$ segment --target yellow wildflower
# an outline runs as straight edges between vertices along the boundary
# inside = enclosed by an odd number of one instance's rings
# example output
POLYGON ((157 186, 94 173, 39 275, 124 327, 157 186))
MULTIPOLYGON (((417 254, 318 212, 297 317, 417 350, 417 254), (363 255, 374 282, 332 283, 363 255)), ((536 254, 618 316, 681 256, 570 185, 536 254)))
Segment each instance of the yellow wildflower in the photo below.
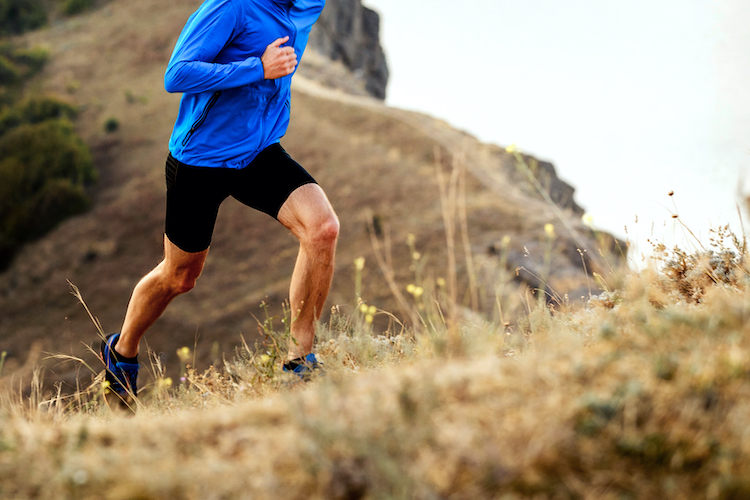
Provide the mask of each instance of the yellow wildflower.
POLYGON ((359 257, 355 259, 354 258, 355 269, 359 271, 363 270, 365 262, 365 258, 363 257, 359 257))
POLYGON ((186 362, 189 361, 190 357, 190 348, 189 348, 185 346, 183 347, 182 347, 176 351, 179 358, 182 362, 186 362))

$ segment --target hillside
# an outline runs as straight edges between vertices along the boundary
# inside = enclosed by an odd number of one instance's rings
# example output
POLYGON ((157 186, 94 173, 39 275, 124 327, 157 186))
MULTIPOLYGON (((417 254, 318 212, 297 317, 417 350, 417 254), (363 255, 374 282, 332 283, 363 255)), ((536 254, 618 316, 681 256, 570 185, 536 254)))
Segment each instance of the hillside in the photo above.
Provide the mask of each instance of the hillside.
POLYGON ((187 373, 185 382, 160 376, 139 394, 136 413, 112 411, 104 403, 102 385, 96 382, 73 396, 41 395, 37 388, 26 398, 0 390, 0 497, 18 499, 194 500, 279 498, 340 500, 371 499, 638 499, 745 499, 750 497, 750 439, 746 428, 750 397, 750 354, 746 246, 725 231, 716 231, 707 249, 690 255, 664 251, 660 272, 627 273, 617 289, 568 312, 535 305, 520 329, 507 335, 496 327, 463 321, 447 325, 435 314, 424 314, 434 327, 428 332, 409 329, 396 336, 375 336, 362 319, 322 329, 319 353, 326 361, 326 376, 303 385, 281 371, 272 356, 244 351, 218 369, 187 373))
MULTIPOLYGON (((608 265, 597 256, 614 248, 610 237, 595 234, 580 222, 581 210, 572 200, 573 189, 558 180, 550 164, 540 163, 535 172, 558 205, 547 203, 516 169, 517 157, 497 146, 487 145, 428 116, 391 108, 366 95, 357 79, 347 79, 345 68, 312 51, 306 55, 295 84, 291 127, 282 144, 325 188, 342 221, 334 285, 328 303, 348 313, 356 308, 354 258, 366 257, 361 298, 370 305, 398 314, 399 308, 376 262, 369 233, 369 225, 391 241, 396 281, 402 289, 416 281, 408 238, 413 233, 424 286, 434 286, 438 278, 449 279, 446 239, 435 159, 438 152, 442 171, 449 177, 456 157, 466 169, 465 204, 468 233, 477 279, 476 300, 472 304, 464 246, 457 228, 456 247, 459 300, 467 317, 513 322, 509 311, 520 309, 540 281, 520 266, 546 279, 551 288, 574 303, 591 291, 590 273, 608 265), (506 317, 498 317, 496 302, 498 282, 512 291, 506 317), (545 224, 555 225, 555 238, 545 236, 545 224), (343 89, 332 89, 315 82, 338 82, 343 89)), ((21 43, 47 46, 51 61, 32 85, 36 89, 64 96, 81 108, 76 127, 90 146, 101 176, 91 193, 95 204, 87 214, 68 220, 42 240, 25 246, 9 270, 0 276, 0 350, 9 352, 3 373, 27 379, 42 352, 73 353, 95 363, 84 347, 96 338, 95 330, 80 304, 69 294, 68 280, 77 286, 107 332, 118 329, 133 285, 160 260, 164 210, 164 159, 179 97, 163 91, 163 70, 179 31, 199 2, 192 0, 137 0, 112 2, 98 10, 23 36, 21 43), (103 124, 112 117, 121 124, 115 133, 106 133, 103 124)), ((251 343, 257 336, 261 302, 268 304, 273 314, 280 314, 296 252, 295 240, 277 223, 230 200, 222 206, 206 268, 195 290, 175 301, 146 338, 170 370, 176 369, 175 348, 197 342, 199 367, 217 361, 245 339, 251 343)), ((52 367, 48 378, 74 383, 76 367, 65 364, 52 367)), ((374 325, 380 332, 390 326, 384 315, 374 325)))

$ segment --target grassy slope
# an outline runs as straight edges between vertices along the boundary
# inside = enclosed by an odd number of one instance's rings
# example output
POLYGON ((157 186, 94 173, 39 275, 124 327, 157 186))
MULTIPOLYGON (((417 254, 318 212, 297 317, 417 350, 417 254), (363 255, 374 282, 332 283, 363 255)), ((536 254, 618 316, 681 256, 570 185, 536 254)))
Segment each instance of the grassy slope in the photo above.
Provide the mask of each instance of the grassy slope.
MULTIPOLYGON (((101 175, 93 193, 96 207, 89 213, 66 222, 46 238, 25 248, 10 271, 0 276, 0 349, 9 351, 6 373, 15 371, 28 380, 35 358, 26 359, 30 344, 46 351, 86 355, 82 344, 91 342, 95 332, 79 303, 69 295, 66 279, 76 284, 107 332, 118 329, 132 286, 160 260, 164 209, 163 160, 179 97, 162 91, 164 65, 184 21, 198 4, 194 1, 171 0, 159 1, 138 0, 130 2, 113 2, 99 10, 25 36, 25 43, 48 46, 53 57, 34 87, 67 96, 82 108, 78 129, 91 146, 101 175), (105 134, 103 124, 112 116, 121 123, 115 134, 105 134)), ((307 65, 294 92, 292 126, 282 144, 325 186, 343 222, 336 278, 329 303, 354 307, 353 258, 367 256, 363 294, 364 300, 390 310, 396 309, 372 257, 366 228, 369 214, 375 214, 389 226, 393 243, 394 265, 402 287, 413 278, 406 238, 415 233, 419 251, 429 259, 425 275, 445 276, 445 243, 434 163, 435 147, 442 148, 445 167, 450 169, 452 151, 468 151, 467 201, 469 226, 483 281, 482 308, 492 318, 495 278, 501 272, 499 258, 483 255, 490 244, 510 234, 519 261, 526 245, 543 254, 543 225, 555 219, 548 207, 508 180, 505 173, 514 163, 500 148, 488 146, 429 117, 388 108, 375 101, 322 90, 302 77, 316 73, 315 65, 307 65)), ((202 362, 216 361, 210 353, 226 352, 239 343, 240 332, 251 340, 258 330, 252 315, 264 299, 277 313, 285 296, 296 250, 294 241, 275 222, 230 200, 222 208, 206 269, 196 290, 174 302, 148 339, 170 368, 175 367, 174 348, 193 344, 197 333, 202 362)), ((586 285, 584 275, 575 269, 576 254, 572 265, 565 257, 557 268, 571 271, 560 279, 561 288, 572 289, 586 285)), ((61 365, 52 377, 72 381, 74 372, 61 365)), ((465 260, 459 251, 459 269, 465 260)))
MULTIPOLYGON (((750 492, 750 445, 746 425, 750 387, 750 344, 748 340, 748 307, 743 280, 749 271, 743 266, 720 286, 705 285, 697 305, 665 276, 630 276, 625 286, 606 301, 593 302, 585 309, 551 314, 545 306, 532 311, 524 335, 504 335, 463 323, 456 331, 439 326, 431 334, 374 340, 365 326, 326 330, 321 352, 328 362, 328 377, 302 387, 286 386, 279 372, 270 372, 262 356, 231 364, 225 374, 192 375, 188 384, 178 389, 147 390, 135 418, 114 414, 97 405, 65 415, 56 410, 45 412, 5 399, 0 418, 0 494, 5 498, 203 499, 216 498, 384 498, 424 499, 545 498, 746 498, 750 492)), ((695 268, 696 283, 709 267, 705 262, 695 268)))

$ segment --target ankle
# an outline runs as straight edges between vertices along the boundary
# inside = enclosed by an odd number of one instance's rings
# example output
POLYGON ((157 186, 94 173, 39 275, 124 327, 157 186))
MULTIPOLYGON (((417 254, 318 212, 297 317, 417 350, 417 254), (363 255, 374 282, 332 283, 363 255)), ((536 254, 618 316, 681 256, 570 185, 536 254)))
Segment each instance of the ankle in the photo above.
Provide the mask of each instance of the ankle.
POLYGON ((114 350, 117 355, 122 358, 136 358, 138 354, 139 350, 137 344, 134 348, 130 346, 125 345, 122 341, 122 336, 114 346, 114 350))

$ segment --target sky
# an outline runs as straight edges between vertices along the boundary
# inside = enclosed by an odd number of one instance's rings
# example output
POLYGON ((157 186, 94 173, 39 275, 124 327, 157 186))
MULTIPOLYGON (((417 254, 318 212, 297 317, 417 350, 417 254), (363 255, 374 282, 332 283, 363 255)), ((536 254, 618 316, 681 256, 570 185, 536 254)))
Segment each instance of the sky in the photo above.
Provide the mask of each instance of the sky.
POLYGON ((678 221, 682 222, 706 245, 710 229, 726 224, 741 233, 738 205, 743 203, 739 192, 750 191, 750 56, 750 3, 745 0, 514 0, 364 0, 381 16, 381 38, 391 73, 386 101, 391 106, 421 111, 443 119, 484 141, 504 146, 514 144, 522 150, 555 165, 559 176, 576 188, 576 200, 591 215, 595 226, 629 240, 637 253, 649 254, 649 240, 694 249, 698 245, 678 221))

